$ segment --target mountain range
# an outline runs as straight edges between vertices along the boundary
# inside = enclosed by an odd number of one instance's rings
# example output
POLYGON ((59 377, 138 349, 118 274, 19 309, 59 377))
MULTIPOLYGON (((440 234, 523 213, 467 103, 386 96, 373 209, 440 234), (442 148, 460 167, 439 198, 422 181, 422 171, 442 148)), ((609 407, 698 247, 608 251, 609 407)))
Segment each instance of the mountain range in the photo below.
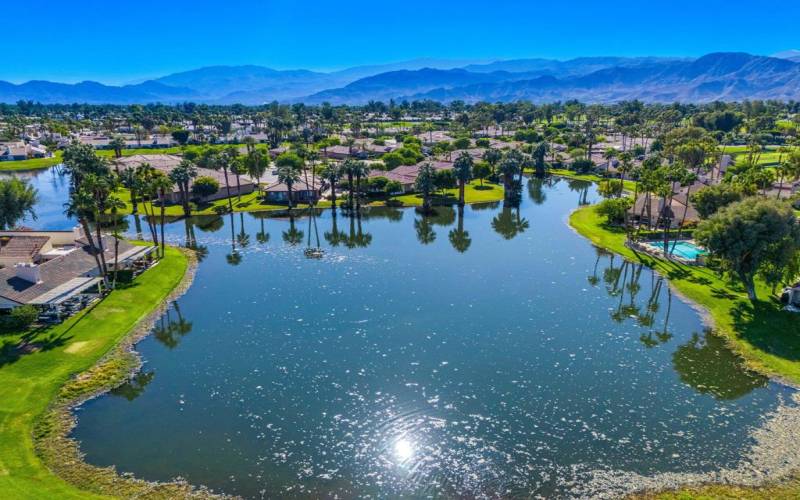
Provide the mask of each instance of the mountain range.
POLYGON ((650 102, 707 102, 717 100, 771 99, 800 100, 800 51, 790 50, 769 57, 740 53, 713 53, 699 58, 619 57, 589 57, 562 61, 546 59, 526 59, 480 62, 422 59, 375 66, 364 66, 329 72, 302 70, 277 70, 259 66, 212 66, 168 75, 136 84, 113 86, 89 81, 72 84, 38 81, 16 84, 0 81, 0 103, 27 100, 49 103, 125 104, 197 102, 212 104, 260 104, 273 101, 344 104, 362 104, 373 101, 432 99, 443 102, 458 100, 467 102, 528 100, 534 102, 578 99, 584 102, 611 102, 634 99, 650 102))

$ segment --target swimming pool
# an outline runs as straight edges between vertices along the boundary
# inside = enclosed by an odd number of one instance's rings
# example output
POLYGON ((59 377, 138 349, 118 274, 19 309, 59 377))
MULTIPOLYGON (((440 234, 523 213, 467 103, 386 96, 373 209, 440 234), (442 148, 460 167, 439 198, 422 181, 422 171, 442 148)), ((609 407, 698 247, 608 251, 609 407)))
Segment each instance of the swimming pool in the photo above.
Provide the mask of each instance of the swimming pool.
POLYGON ((692 241, 677 241, 674 246, 673 255, 692 261, 696 260, 698 256, 704 255, 708 252, 703 248, 699 247, 692 241))
MULTIPOLYGON (((681 240, 683 241, 671 242, 669 244, 669 248, 672 249, 672 255, 679 258, 689 261, 696 261, 699 256, 706 255, 708 252, 704 249, 698 246, 692 240, 681 240)), ((646 245, 659 253, 663 254, 663 244, 659 242, 650 242, 646 245)))

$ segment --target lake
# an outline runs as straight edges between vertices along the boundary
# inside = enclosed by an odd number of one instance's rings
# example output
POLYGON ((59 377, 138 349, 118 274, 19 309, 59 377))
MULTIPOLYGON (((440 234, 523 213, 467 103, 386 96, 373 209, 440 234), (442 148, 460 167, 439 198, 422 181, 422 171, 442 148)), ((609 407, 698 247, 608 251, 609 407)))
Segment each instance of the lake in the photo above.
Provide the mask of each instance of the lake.
MULTIPOLYGON (((147 480, 167 480, 179 476, 217 491, 251 497, 512 497, 593 495, 596 473, 650 476, 673 472, 702 474, 736 466, 754 445, 753 433, 782 408, 794 408, 794 390, 742 370, 736 358, 705 330, 697 312, 670 291, 665 281, 651 270, 595 248, 567 226, 569 211, 598 199, 595 189, 583 181, 528 180, 519 208, 497 204, 439 209, 434 217, 422 217, 412 209, 370 209, 357 218, 322 210, 313 217, 299 210, 294 218, 241 214, 180 220, 167 226, 169 242, 200 248, 201 259, 194 284, 158 322, 152 335, 137 345, 146 365, 129 383, 80 407, 75 435, 90 464, 111 465, 147 480)), ((38 185, 59 185, 49 172, 36 177, 38 185)))

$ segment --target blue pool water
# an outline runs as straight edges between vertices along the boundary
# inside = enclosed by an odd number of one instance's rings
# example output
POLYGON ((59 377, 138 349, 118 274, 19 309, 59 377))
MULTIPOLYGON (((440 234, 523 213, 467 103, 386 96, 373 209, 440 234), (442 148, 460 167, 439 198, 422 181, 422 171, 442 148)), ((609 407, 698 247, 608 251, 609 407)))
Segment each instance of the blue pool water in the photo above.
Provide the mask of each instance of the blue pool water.
POLYGON ((680 241, 675 244, 673 254, 679 257, 689 260, 695 260, 698 256, 705 255, 707 252, 690 241, 680 241))

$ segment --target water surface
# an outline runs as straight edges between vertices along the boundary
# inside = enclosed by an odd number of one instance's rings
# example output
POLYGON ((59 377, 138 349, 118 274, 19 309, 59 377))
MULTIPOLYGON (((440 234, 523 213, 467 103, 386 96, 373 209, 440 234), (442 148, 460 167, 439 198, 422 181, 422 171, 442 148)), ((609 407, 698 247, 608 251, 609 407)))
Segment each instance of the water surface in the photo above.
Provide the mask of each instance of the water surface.
POLYGON ((494 204, 456 209, 442 208, 435 217, 423 217, 408 209, 370 210, 359 218, 325 211, 315 217, 275 218, 245 214, 178 221, 167 227, 171 242, 199 247, 202 258, 194 284, 138 347, 146 365, 129 384, 82 406, 75 435, 91 464, 110 465, 152 481, 180 476, 220 491, 251 497, 566 496, 593 470, 628 471, 650 476, 662 472, 707 472, 735 465, 753 441, 750 435, 776 407, 790 404, 791 390, 742 371, 733 355, 706 333, 696 312, 669 291, 664 280, 650 270, 597 249, 569 229, 565 219, 573 208, 598 198, 589 184, 554 180, 528 182, 520 208, 494 204), (323 258, 309 258, 308 248, 321 248, 323 258))

